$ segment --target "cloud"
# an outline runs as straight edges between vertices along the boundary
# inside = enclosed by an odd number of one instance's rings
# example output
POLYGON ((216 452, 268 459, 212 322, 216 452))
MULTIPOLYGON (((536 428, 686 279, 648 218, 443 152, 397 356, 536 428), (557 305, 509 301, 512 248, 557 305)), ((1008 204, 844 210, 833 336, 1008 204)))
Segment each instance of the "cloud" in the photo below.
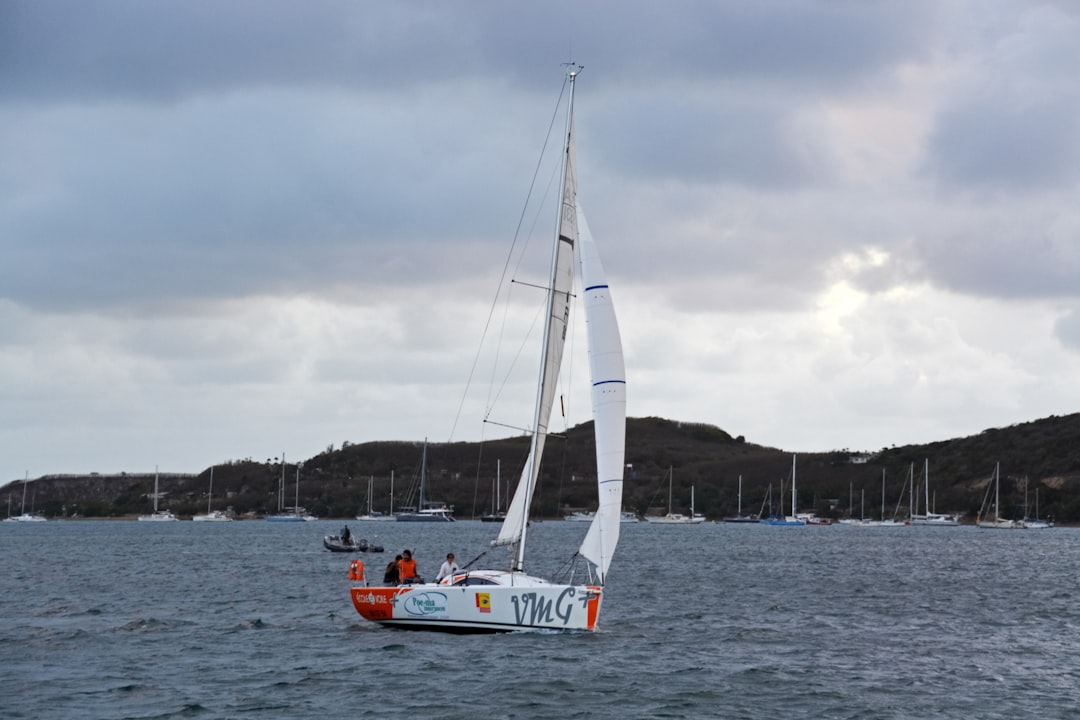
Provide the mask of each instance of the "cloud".
POLYGON ((1074 131, 1080 118, 1080 94, 1073 71, 1080 59, 1076 38, 1080 30, 1080 17, 1061 6, 1035 4, 1011 14, 991 14, 989 20, 997 34, 969 48, 958 61, 969 69, 962 73, 950 99, 941 112, 930 141, 926 170, 942 184, 944 192, 976 192, 989 199, 1002 192, 1029 193, 1066 184, 1075 185, 1080 177, 1080 139, 1074 131))
MULTIPOLYGON (((0 5, 0 456, 16 463, 0 473, 202 465, 229 457, 314 454, 333 441, 477 435, 496 394, 500 422, 527 425, 534 381, 535 300, 547 266, 556 167, 536 164, 550 125, 560 134, 560 61, 581 61, 577 114, 582 197, 617 298, 627 351, 631 413, 714 423, 756 442, 803 450, 927 441, 1077 409, 1076 277, 1080 276, 1077 121, 1080 14, 1070 3, 796 2, 407 3, 245 1, 216 4, 18 0, 0 5), (476 349, 504 262, 513 270, 512 315, 494 311, 488 337, 512 337, 499 365, 476 349)), ((572 403, 570 422, 584 420, 588 403, 572 403)))

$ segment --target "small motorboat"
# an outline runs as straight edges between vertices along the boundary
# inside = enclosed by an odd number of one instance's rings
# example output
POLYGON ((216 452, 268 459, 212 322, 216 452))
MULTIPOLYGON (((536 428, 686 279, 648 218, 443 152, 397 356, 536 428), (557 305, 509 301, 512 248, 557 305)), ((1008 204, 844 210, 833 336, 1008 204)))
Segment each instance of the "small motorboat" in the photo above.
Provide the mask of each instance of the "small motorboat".
POLYGON ((323 544, 325 548, 333 552, 383 552, 384 548, 380 545, 370 543, 365 539, 359 539, 351 538, 347 541, 343 540, 340 535, 328 535, 323 537, 323 544))

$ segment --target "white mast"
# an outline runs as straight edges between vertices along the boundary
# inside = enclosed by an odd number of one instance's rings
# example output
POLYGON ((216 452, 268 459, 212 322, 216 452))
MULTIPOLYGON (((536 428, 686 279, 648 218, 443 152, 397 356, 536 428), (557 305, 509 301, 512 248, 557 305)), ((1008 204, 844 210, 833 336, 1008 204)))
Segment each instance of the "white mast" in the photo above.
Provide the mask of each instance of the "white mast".
POLYGON ((557 210, 556 227, 547 295, 547 308, 543 331, 544 342, 538 376, 535 412, 532 427, 531 449, 528 461, 495 545, 517 544, 512 570, 523 570, 529 512, 543 454, 554 397, 555 385, 562 359, 574 273, 575 246, 578 238, 576 203, 576 179, 572 149, 572 129, 574 85, 579 66, 571 65, 568 75, 570 85, 563 156, 564 168, 561 192, 557 210))
POLYGON ((791 514, 793 520, 796 516, 796 454, 793 454, 792 471, 792 509, 791 514))
POLYGON ((278 513, 282 513, 284 506, 283 504, 284 500, 285 474, 285 452, 282 453, 281 474, 279 483, 278 504, 278 513))
POLYGON ((884 514, 885 510, 885 470, 883 467, 882 474, 882 484, 881 507, 881 515, 880 519, 884 522, 885 516, 884 514))
POLYGON ((215 467, 211 466, 210 471, 210 478, 208 494, 208 505, 207 514, 209 515, 211 511, 212 495, 213 473, 214 468, 215 467))
POLYGON ((929 518, 930 512, 928 472, 928 458, 924 458, 924 477, 925 481, 924 490, 925 505, 924 510, 924 514, 929 518))

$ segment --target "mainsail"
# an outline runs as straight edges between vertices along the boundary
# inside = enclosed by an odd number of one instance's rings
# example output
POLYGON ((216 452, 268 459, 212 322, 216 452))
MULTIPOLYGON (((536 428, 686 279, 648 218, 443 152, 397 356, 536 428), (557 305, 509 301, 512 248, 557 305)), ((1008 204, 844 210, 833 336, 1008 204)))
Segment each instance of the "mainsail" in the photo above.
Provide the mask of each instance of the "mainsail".
MULTIPOLYGON (((553 405, 566 337, 574 275, 578 234, 576 206, 576 176, 572 143, 572 120, 568 120, 568 137, 564 162, 563 192, 559 211, 558 236, 553 255, 548 293, 548 310, 545 322, 545 351, 541 361, 532 444, 529 457, 494 545, 519 545, 514 568, 520 570, 523 562, 525 535, 529 509, 538 476, 553 405)), ((569 116, 572 119, 573 93, 571 93, 569 116)))

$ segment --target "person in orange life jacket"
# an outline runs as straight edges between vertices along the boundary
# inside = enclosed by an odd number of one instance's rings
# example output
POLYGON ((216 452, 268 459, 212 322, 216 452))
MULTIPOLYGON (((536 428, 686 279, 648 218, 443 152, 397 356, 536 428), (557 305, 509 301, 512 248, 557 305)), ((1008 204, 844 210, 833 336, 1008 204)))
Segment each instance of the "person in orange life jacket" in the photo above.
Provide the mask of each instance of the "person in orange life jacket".
POLYGON ((417 564, 412 555, 411 551, 407 549, 403 551, 401 560, 398 564, 399 583, 404 584, 409 583, 420 582, 417 572, 417 564))

